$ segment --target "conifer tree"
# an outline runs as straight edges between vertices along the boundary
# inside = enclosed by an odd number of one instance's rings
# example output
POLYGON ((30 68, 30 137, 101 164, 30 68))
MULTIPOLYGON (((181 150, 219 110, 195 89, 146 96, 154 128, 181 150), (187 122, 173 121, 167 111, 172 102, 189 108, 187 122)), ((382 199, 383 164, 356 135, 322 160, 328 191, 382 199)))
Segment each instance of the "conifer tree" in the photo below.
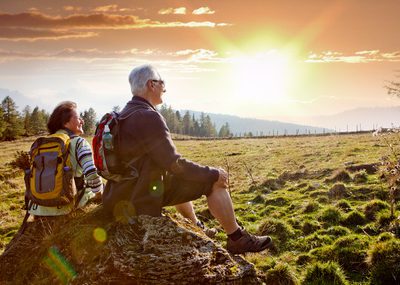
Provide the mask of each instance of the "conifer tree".
POLYGON ((46 122, 47 122, 46 118, 41 110, 40 111, 38 106, 36 106, 32 112, 30 118, 30 124, 32 132, 32 134, 36 135, 43 134, 46 132, 46 122))
POLYGON ((6 127, 6 125, 3 119, 4 112, 1 104, 0 106, 0 138, 2 138, 2 135, 6 127))
POLYGON ((231 136, 230 127, 229 129, 229 125, 227 122, 222 126, 221 127, 219 131, 219 137, 227 137, 231 136))
POLYGON ((24 134, 28 136, 33 134, 33 132, 31 126, 31 109, 29 105, 26 105, 24 109, 23 110, 22 115, 24 131, 24 134))
POLYGON ((94 134, 96 126, 96 114, 93 108, 90 107, 89 109, 84 111, 83 114, 81 112, 81 116, 84 121, 83 130, 85 134, 90 135, 94 134))
POLYGON ((183 117, 182 122, 183 134, 188 135, 192 135, 191 130, 192 132, 193 124, 193 120, 192 122, 191 117, 189 111, 186 111, 183 117))
POLYGON ((13 140, 24 133, 22 121, 16 105, 12 98, 10 96, 6 96, 2 102, 3 116, 3 120, 5 124, 5 128, 3 132, 2 133, 2 139, 5 140, 13 140))

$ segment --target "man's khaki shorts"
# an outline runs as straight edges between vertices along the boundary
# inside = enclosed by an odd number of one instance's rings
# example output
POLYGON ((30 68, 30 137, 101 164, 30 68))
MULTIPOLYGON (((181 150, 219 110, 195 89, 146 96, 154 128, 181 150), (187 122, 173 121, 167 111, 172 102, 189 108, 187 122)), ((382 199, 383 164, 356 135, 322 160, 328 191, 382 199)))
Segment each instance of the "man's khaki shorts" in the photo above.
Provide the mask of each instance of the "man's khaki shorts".
POLYGON ((213 183, 202 183, 190 181, 181 178, 170 174, 167 174, 165 178, 164 185, 163 202, 163 206, 170 206, 179 204, 195 200, 199 198, 203 195, 207 196, 211 194, 213 183))

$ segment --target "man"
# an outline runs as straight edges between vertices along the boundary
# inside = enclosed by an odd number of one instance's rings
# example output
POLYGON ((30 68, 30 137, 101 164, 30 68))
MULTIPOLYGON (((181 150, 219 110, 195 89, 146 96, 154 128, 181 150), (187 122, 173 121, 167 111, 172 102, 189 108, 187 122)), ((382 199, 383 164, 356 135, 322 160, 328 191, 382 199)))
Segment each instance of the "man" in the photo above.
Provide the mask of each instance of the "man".
POLYGON ((162 96, 166 91, 164 82, 155 68, 150 65, 143 65, 133 69, 128 77, 133 97, 120 113, 120 122, 119 133, 115 135, 119 143, 119 155, 125 161, 135 161, 131 164, 138 170, 139 175, 136 180, 127 180, 119 182, 108 182, 103 195, 103 202, 106 208, 113 212, 129 212, 136 215, 145 214, 160 217, 162 206, 176 205, 179 212, 193 221, 196 219, 191 202, 203 195, 207 196, 207 201, 210 212, 218 221, 228 236, 227 249, 232 253, 257 252, 261 251, 272 246, 272 239, 267 236, 255 236, 248 233, 237 224, 231 199, 227 189, 227 173, 223 170, 197 164, 183 158, 177 152, 164 119, 154 107, 162 103, 162 96))

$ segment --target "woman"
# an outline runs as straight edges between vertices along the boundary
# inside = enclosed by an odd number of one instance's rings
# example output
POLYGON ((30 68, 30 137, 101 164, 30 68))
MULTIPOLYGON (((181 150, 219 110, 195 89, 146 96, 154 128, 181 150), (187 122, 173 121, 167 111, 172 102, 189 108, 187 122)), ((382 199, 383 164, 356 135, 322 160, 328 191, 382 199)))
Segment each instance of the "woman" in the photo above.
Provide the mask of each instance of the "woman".
MULTIPOLYGON (((98 174, 93 161, 91 145, 83 138, 79 136, 84 133, 82 127, 84 123, 83 119, 78 115, 76 102, 66 101, 59 104, 54 110, 50 116, 47 126, 50 134, 59 133, 63 133, 69 135, 71 139, 70 144, 70 158, 74 172, 74 179, 79 193, 82 193, 81 197, 77 206, 79 208, 83 207, 90 199, 101 196, 103 190, 103 186, 101 178, 98 174)), ((74 210, 75 205, 72 203, 64 206, 54 207, 41 206, 34 204, 28 212, 35 216, 56 216, 68 214, 74 210)))

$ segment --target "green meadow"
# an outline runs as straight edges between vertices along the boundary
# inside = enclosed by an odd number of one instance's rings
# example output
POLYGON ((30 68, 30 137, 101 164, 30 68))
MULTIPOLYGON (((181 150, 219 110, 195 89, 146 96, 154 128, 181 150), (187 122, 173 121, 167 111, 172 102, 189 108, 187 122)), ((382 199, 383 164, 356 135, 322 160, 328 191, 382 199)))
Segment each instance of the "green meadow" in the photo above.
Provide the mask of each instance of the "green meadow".
MULTIPOLYGON (((175 140, 178 151, 185 157, 201 164, 225 168, 229 173, 229 188, 239 223, 252 233, 271 235, 276 246, 271 251, 244 255, 245 259, 253 263, 265 276, 268 284, 398 284, 400 276, 400 222, 398 218, 400 213, 398 198, 390 194, 387 177, 380 164, 384 157, 389 157, 396 152, 398 139, 395 135, 387 135, 384 139, 366 134, 213 140, 175 140), (330 283, 325 280, 335 280, 330 283)), ((24 189, 22 171, 11 165, 17 151, 28 150, 34 137, 10 142, 0 142, 0 254, 18 229, 24 215, 22 208, 24 189)), ((207 209, 205 198, 194 202, 198 216, 210 227, 220 228, 207 209)), ((221 230, 216 237, 215 241, 225 247, 226 236, 221 230)))

